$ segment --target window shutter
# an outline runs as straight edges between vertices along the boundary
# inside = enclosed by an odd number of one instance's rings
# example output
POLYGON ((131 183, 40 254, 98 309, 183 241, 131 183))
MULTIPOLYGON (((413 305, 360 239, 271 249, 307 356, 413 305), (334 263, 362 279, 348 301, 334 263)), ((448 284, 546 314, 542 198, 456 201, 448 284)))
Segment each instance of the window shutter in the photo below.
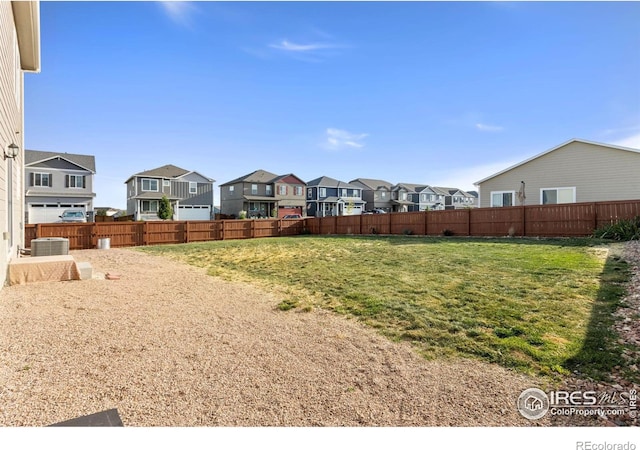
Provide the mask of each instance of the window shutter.
POLYGON ((82 186, 80 187, 85 188, 86 188, 86 176, 82 176, 82 186))
POLYGON ((48 187, 52 187, 52 173, 49 173, 48 176, 48 187))
POLYGON ((70 187, 70 177, 69 175, 65 175, 65 187, 68 188, 70 187))
POLYGON ((30 173, 30 186, 34 186, 34 181, 35 175, 32 171, 32 173, 30 173))

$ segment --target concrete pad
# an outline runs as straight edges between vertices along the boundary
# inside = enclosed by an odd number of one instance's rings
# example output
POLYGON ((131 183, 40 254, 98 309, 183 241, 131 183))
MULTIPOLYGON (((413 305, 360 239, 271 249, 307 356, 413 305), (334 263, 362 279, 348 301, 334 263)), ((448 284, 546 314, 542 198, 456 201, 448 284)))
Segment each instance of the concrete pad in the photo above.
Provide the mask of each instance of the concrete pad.
POLYGON ((93 275, 93 270, 91 264, 88 262, 77 262, 76 265, 79 273, 80 279, 81 280, 85 280, 92 279, 93 275))

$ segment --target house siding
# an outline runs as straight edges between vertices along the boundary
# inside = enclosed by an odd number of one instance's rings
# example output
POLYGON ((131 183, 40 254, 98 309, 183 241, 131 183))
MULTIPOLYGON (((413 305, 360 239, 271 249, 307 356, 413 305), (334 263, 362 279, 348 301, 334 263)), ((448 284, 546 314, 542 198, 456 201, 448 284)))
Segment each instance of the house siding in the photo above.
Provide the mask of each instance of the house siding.
POLYGON ((10 234, 12 240, 7 240, 0 234, 0 287, 5 284, 8 264, 12 258, 17 256, 18 246, 22 245, 24 240, 23 226, 24 216, 23 167, 24 131, 22 118, 23 96, 23 76, 20 66, 20 57, 18 47, 16 29, 11 2, 0 2, 0 148, 5 149, 11 142, 16 144, 21 148, 16 159, 0 159, 0 229, 10 234), (13 220, 9 227, 10 216, 13 220))
POLYGON ((521 181, 525 182, 526 205, 540 205, 540 192, 541 188, 576 187, 576 202, 586 202, 640 199, 640 153, 626 151, 599 145, 580 142, 571 142, 565 146, 543 155, 522 165, 479 184, 480 196, 480 207, 491 207, 491 191, 519 191, 521 181))

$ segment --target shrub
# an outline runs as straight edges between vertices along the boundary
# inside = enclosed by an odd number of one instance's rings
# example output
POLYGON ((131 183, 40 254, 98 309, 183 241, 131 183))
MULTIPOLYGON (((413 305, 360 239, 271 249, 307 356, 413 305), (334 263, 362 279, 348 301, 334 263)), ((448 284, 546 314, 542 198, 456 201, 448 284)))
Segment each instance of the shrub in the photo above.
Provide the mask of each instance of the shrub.
POLYGON ((160 219, 165 220, 172 218, 173 212, 169 199, 164 194, 160 201, 157 214, 160 219))
POLYGON ((622 219, 607 225, 601 227, 595 230, 593 235, 595 238, 610 239, 621 241, 636 240, 640 240, 640 216, 637 216, 632 219, 622 219))
POLYGON ((454 234, 454 232, 452 230, 448 229, 444 229, 442 232, 443 235, 446 236, 453 236, 454 234))
POLYGON ((246 219, 247 217, 247 211, 241 210, 243 211, 239 211, 238 215, 238 219, 246 219))

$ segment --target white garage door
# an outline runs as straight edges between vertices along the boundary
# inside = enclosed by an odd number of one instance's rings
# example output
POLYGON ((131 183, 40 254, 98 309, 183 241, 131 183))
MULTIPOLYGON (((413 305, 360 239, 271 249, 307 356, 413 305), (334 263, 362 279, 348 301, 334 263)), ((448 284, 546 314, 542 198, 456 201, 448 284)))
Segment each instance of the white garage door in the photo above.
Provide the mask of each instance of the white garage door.
POLYGON ((51 223, 60 222, 61 220, 59 216, 62 215, 63 211, 69 209, 79 209, 86 210, 86 205, 81 204, 65 205, 58 206, 58 204, 30 204, 28 210, 28 221, 30 224, 43 223, 51 223))
POLYGON ((202 205, 180 205, 178 208, 178 220, 211 220, 210 206, 202 205))

